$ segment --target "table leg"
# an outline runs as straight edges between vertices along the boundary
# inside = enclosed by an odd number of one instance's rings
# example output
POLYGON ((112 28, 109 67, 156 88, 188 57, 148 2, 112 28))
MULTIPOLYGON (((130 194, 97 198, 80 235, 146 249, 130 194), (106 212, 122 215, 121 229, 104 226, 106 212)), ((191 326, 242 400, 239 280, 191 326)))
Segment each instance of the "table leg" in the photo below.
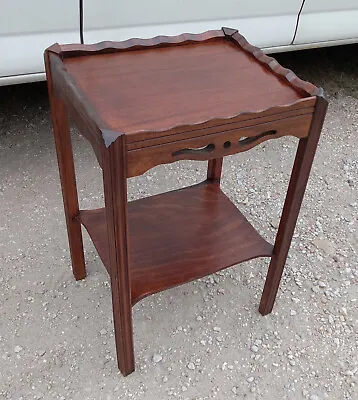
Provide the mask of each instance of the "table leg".
POLYGON ((223 158, 219 158, 215 159, 209 160, 208 164, 207 175, 207 179, 215 183, 220 183, 222 168, 223 158))
POLYGON ((112 294, 113 314, 118 366, 124 376, 134 371, 135 366, 134 359, 131 297, 128 252, 128 235, 127 216, 126 153, 125 136, 121 135, 106 149, 104 156, 103 172, 108 239, 110 263, 110 274, 112 294))
MULTIPOLYGON (((84 279, 86 274, 81 227, 81 223, 76 218, 79 213, 79 208, 72 148, 68 117, 68 112, 64 101, 54 93, 52 85, 50 72, 48 70, 48 85, 52 119, 56 149, 63 199, 71 257, 73 273, 76 280, 84 279)), ((48 64, 46 67, 49 70, 48 64)))
POLYGON ((287 193, 272 256, 260 303, 259 310, 263 316, 271 312, 274 304, 289 249, 306 187, 321 131, 327 107, 327 101, 322 97, 318 97, 308 137, 300 139, 293 168, 287 193))

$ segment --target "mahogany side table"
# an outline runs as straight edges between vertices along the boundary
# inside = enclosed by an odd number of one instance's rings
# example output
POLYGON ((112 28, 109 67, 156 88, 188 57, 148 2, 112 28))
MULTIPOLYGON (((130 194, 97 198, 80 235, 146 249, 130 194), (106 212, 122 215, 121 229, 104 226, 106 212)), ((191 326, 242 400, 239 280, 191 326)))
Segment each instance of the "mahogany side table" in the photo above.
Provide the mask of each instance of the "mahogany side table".
POLYGON ((322 90, 300 79, 291 71, 280 66, 277 61, 250 44, 235 29, 224 28, 200 34, 185 34, 173 37, 160 36, 152 39, 133 39, 121 42, 106 42, 90 45, 53 45, 44 52, 54 132, 73 270, 76 280, 86 276, 81 229, 81 223, 86 228, 110 276, 118 366, 125 376, 134 370, 132 319, 132 306, 146 296, 193 280, 253 258, 267 256, 271 259, 259 309, 263 315, 271 312, 276 296, 323 123, 327 106, 322 90), (286 135, 296 136, 300 140, 274 246, 263 239, 219 188, 223 157, 248 150, 267 140, 278 138, 286 135), (170 163, 179 160, 208 160, 207 180, 198 185, 127 203, 127 178, 140 175, 156 165, 170 163), (103 173, 105 208, 79 211, 73 156, 69 129, 68 114, 73 118, 80 132, 90 142, 103 173))

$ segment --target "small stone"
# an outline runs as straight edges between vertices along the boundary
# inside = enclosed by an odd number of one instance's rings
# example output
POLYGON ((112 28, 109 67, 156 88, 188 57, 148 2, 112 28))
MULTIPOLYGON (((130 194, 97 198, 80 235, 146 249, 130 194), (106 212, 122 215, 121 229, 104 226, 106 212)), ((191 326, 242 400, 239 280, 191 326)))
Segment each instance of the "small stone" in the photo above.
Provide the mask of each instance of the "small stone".
POLYGON ((352 187, 354 186, 354 180, 352 179, 348 179, 347 182, 351 188, 352 187))
POLYGON ((302 287, 302 283, 299 279, 295 278, 295 283, 300 289, 302 287))
POLYGON ((316 286, 312 286, 311 288, 312 292, 316 293, 316 294, 320 292, 319 288, 316 286))
POLYGON ((255 353, 258 352, 259 349, 258 346, 254 345, 251 346, 251 351, 255 353))
POLYGON ((274 218, 270 221, 270 225, 274 228, 277 229, 279 227, 280 219, 281 218, 274 218))
POLYGON ((316 395, 311 395, 309 399, 312 400, 320 400, 320 397, 316 395))
POLYGON ((195 364, 192 362, 190 362, 187 366, 188 369, 193 370, 195 369, 195 364))
POLYGON ((103 336, 107 334, 107 330, 105 329, 101 329, 100 331, 100 335, 103 336))
POLYGON ((291 310, 290 313, 291 316, 295 316, 297 313, 297 311, 293 310, 291 310))
POLYGON ((354 374, 354 372, 352 371, 348 370, 344 372, 343 371, 343 375, 348 376, 353 376, 354 374))
POLYGON ((221 328, 216 326, 212 329, 216 332, 221 332, 221 328))
POLYGON ((320 250, 324 251, 325 253, 329 255, 333 255, 335 251, 335 245, 331 242, 326 239, 322 238, 317 238, 316 240, 315 238, 312 242, 313 245, 320 250))
POLYGON ((162 355, 158 354, 154 354, 152 360, 154 363, 157 363, 161 361, 162 359, 162 355))
POLYGON ((254 377, 252 376, 250 377, 248 377, 247 380, 248 383, 252 383, 254 381, 254 377))
POLYGON ((182 391, 184 392, 187 391, 187 388, 184 384, 182 387, 182 391))
POLYGON ((163 380, 163 383, 166 383, 168 380, 168 376, 164 376, 162 380, 163 380))
POLYGON ((24 349, 20 346, 19 345, 15 346, 14 351, 16 353, 18 353, 22 351, 24 349))

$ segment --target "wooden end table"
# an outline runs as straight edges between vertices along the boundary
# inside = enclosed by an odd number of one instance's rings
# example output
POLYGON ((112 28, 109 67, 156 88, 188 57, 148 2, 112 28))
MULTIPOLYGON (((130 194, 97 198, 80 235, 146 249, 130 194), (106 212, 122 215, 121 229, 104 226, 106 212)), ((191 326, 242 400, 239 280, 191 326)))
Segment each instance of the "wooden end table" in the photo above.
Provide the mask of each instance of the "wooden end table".
POLYGON ((321 89, 301 80, 291 71, 280 66, 277 61, 250 44, 235 29, 223 28, 201 34, 185 34, 173 37, 160 36, 152 39, 133 39, 122 42, 106 42, 90 45, 53 45, 44 52, 52 116, 73 270, 76 280, 86 276, 81 229, 81 223, 85 226, 110 276, 112 292, 113 312, 118 364, 124 376, 134 371, 132 320, 132 305, 146 296, 190 281, 256 257, 268 256, 271 260, 259 308, 262 315, 270 313, 275 299, 328 105, 321 89), (288 134, 300 139, 281 219, 274 246, 263 239, 219 188, 223 157, 248 150, 267 140, 278 138, 288 134), (207 180, 198 185, 127 203, 127 178, 140 175, 156 165, 170 163, 179 160, 208 160, 207 180), (81 134, 90 142, 103 172, 105 208, 93 210, 79 210, 68 114, 73 118, 81 134))

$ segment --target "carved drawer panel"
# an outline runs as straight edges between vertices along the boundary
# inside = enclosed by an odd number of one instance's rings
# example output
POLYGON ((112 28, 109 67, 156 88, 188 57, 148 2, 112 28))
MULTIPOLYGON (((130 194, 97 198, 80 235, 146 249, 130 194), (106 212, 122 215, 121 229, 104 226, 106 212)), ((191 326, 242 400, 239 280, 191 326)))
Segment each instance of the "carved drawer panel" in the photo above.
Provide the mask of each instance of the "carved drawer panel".
POLYGON ((245 128, 229 130, 222 132, 209 135, 194 137, 188 139, 141 148, 128 151, 128 177, 138 176, 157 165, 169 163, 181 160, 208 160, 230 155, 248 150, 267 140, 279 138, 283 136, 294 136, 298 138, 302 138, 308 135, 312 117, 311 113, 269 122, 245 128))

